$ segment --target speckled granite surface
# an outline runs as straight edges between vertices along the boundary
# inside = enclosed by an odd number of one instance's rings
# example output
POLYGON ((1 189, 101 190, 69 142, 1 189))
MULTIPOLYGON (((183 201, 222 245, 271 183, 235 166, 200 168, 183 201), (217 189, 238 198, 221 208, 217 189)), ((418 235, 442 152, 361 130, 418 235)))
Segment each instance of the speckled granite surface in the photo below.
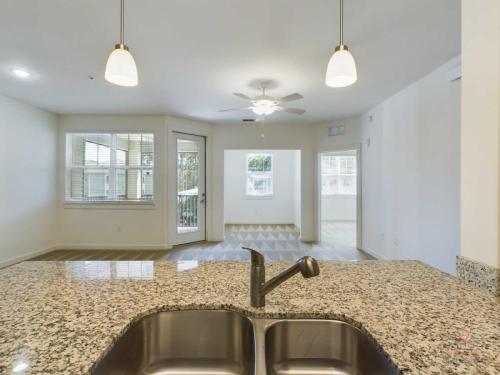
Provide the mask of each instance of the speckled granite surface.
MULTIPOLYGON (((475 288, 419 262, 396 262, 368 261, 356 263, 321 262, 321 276, 307 280, 295 276, 268 295, 266 308, 257 310, 249 307, 249 264, 244 262, 103 262, 83 262, 25 262, 0 271, 0 373, 11 373, 14 368, 25 374, 86 374, 92 366, 135 319, 155 310, 199 308, 228 308, 258 317, 308 317, 346 320, 368 331, 404 374, 500 374, 500 300, 488 292, 475 288), (465 330, 470 338, 465 348, 461 339, 465 330)), ((267 264, 268 275, 273 275, 289 264, 279 262, 267 264)))
POLYGON ((458 278, 469 284, 485 289, 498 296, 500 296, 500 270, 496 268, 487 265, 461 256, 458 256, 456 261, 457 273, 458 278))

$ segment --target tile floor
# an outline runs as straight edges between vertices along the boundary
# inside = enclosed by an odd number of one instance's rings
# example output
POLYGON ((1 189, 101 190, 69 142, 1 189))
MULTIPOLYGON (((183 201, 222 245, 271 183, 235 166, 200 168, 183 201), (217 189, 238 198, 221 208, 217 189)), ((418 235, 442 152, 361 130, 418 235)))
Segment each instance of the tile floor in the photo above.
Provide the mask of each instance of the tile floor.
POLYGON ((356 249, 355 244, 355 222, 322 222, 322 241, 315 243, 300 242, 300 234, 294 225, 226 225, 226 241, 216 243, 210 242, 202 242, 177 246, 172 250, 168 251, 94 250, 57 250, 37 257, 32 260, 156 260, 160 259, 175 260, 249 260, 249 253, 241 249, 242 245, 261 251, 268 261, 285 260, 295 260, 305 255, 310 255, 319 260, 359 260, 372 259, 370 256, 356 249))

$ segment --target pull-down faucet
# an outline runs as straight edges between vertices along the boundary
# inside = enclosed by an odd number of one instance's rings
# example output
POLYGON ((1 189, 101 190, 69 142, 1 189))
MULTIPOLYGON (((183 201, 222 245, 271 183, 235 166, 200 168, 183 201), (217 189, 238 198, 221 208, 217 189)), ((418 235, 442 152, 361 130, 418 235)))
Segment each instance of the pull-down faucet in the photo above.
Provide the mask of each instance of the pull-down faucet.
POLYGON ((291 267, 283 271, 279 274, 266 282, 265 279, 265 263, 263 255, 257 251, 247 247, 242 248, 251 252, 251 305, 254 307, 261 307, 265 306, 265 295, 282 283, 291 277, 300 272, 304 278, 310 278, 319 275, 320 271, 318 263, 313 257, 305 256, 301 258, 291 267))

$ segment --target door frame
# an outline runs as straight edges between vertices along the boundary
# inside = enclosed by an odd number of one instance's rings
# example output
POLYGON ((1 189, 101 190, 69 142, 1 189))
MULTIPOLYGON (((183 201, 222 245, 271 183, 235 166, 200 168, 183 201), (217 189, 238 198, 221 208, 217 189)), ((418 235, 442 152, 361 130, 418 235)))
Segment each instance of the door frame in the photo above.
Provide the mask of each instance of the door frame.
POLYGON ((167 180, 169 184, 167 200, 168 213, 168 220, 167 220, 169 239, 171 246, 203 241, 207 241, 207 172, 207 137, 203 135, 188 133, 175 130, 170 131, 170 141, 167 156, 167 180), (178 138, 197 141, 202 141, 202 148, 201 153, 200 168, 203 178, 203 193, 205 194, 203 206, 200 206, 200 219, 203 223, 203 228, 199 231, 192 233, 177 233, 177 142, 178 138))
POLYGON ((359 251, 363 249, 362 233, 363 225, 362 215, 363 211, 362 202, 362 171, 361 166, 362 157, 361 153, 362 148, 360 143, 355 144, 323 147, 318 150, 316 160, 316 201, 317 213, 316 220, 317 224, 316 231, 316 235, 319 241, 321 241, 321 156, 323 153, 347 151, 348 150, 356 150, 357 158, 356 166, 357 170, 356 183, 357 181, 356 202, 356 247, 359 251))

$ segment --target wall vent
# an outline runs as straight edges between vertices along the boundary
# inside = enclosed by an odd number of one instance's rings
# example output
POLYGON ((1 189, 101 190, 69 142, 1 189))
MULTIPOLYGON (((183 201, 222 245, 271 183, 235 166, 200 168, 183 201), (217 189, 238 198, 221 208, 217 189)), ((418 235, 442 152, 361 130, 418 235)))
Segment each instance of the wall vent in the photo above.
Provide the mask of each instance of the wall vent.
POLYGON ((335 127, 329 127, 328 130, 328 136, 337 136, 344 135, 345 133, 345 127, 343 126, 337 126, 335 127))
POLYGON ((242 119, 242 122, 255 122, 256 120, 252 118, 246 118, 242 119))

